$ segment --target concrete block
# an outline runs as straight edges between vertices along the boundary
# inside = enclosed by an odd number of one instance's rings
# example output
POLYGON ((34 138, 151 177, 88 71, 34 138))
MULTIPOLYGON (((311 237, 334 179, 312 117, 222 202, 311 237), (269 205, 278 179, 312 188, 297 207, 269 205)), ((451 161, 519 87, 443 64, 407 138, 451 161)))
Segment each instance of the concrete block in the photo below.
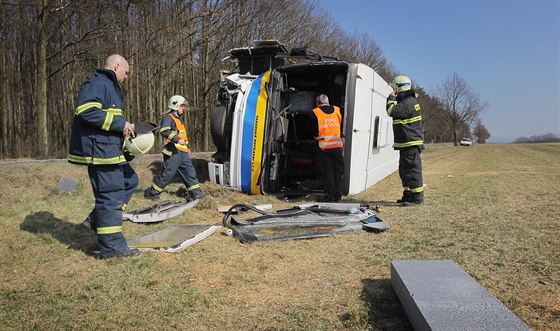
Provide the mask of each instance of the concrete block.
POLYGON ((412 325, 415 330, 509 330, 530 330, 528 326, 454 262, 449 260, 396 260, 391 263, 391 284, 401 303, 412 325))

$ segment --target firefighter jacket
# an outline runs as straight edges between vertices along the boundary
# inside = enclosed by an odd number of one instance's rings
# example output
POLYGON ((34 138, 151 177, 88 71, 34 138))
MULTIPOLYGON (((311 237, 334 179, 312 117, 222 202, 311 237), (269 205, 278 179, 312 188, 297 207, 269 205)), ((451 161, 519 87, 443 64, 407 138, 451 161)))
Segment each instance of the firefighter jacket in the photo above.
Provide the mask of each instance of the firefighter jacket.
POLYGON ((341 136, 341 115, 340 108, 336 106, 323 106, 312 109, 317 119, 318 129, 318 134, 317 138, 319 147, 322 149, 343 148, 343 144, 341 136))
POLYGON ((107 69, 98 69, 95 75, 86 81, 81 87, 77 99, 75 112, 72 124, 68 160, 71 163, 83 165, 114 165, 127 163, 122 151, 123 141, 123 133, 126 122, 122 110, 123 106, 122 95, 115 73, 107 69))
POLYGON ((191 151, 188 148, 188 139, 186 133, 186 128, 184 124, 175 111, 171 111, 163 116, 160 127, 160 134, 164 139, 167 142, 162 151, 162 153, 169 156, 177 151, 187 152, 187 153, 191 151), (182 139, 185 141, 185 145, 178 144, 180 139, 182 139))
POLYGON ((424 142, 423 139, 423 125, 421 108, 413 90, 411 90, 398 94, 396 97, 391 95, 387 98, 387 112, 389 116, 393 118, 394 144, 395 149, 401 149, 412 146, 422 146, 424 142))

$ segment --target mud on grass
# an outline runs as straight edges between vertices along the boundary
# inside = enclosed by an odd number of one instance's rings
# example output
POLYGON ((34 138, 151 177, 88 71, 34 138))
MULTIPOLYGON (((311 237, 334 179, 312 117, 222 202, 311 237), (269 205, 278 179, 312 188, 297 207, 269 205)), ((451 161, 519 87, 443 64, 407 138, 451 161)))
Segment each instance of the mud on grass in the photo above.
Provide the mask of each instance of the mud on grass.
MULTIPOLYGON (((234 238, 217 233, 177 254, 146 252, 137 258, 97 260, 87 254, 95 245, 95 236, 80 224, 92 208, 93 199, 85 168, 61 162, 34 162, 2 163, 0 170, 0 180, 4 188, 0 194, 0 235, 0 323, 8 330, 35 329, 98 329, 297 330, 408 330, 412 327, 390 285, 390 262, 396 259, 449 259, 456 262, 534 330, 560 330, 559 223, 560 144, 541 145, 475 145, 471 147, 431 146, 423 153, 426 200, 424 205, 407 208, 398 207, 392 202, 400 197, 400 182, 396 173, 366 191, 344 200, 378 204, 382 209, 380 216, 390 223, 391 229, 385 233, 364 233, 312 240, 241 244, 234 238), (72 193, 66 193, 57 186, 66 177, 78 183, 72 193)), ((249 196, 209 183, 205 168, 208 154, 193 158, 207 198, 183 215, 159 224, 125 223, 125 236, 132 237, 172 224, 220 223, 222 216, 215 207, 235 203, 272 204, 275 210, 292 204, 272 196, 249 196)), ((153 203, 143 198, 143 193, 161 166, 159 156, 142 156, 132 162, 140 178, 140 185, 128 208, 142 208, 153 203)), ((162 199, 179 199, 184 188, 178 179, 166 188, 162 199)))

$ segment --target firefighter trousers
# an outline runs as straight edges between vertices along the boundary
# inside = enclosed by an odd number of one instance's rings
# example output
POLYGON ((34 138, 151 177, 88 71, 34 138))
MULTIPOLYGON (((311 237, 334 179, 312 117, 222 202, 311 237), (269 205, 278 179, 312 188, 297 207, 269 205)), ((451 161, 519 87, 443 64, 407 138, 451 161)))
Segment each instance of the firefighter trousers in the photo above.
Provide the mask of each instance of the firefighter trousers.
POLYGON ((177 172, 178 172, 188 191, 191 191, 200 187, 195 169, 187 152, 178 151, 170 156, 164 154, 163 165, 163 171, 154 180, 154 184, 153 188, 160 192, 169 184, 177 172))
POLYGON ((419 146, 413 146, 405 148, 399 150, 400 154, 399 163, 399 174, 402 182, 403 190, 403 196, 405 200, 409 200, 412 202, 423 202, 424 194, 422 174, 421 149, 419 146))
POLYGON ((327 200, 338 201, 342 195, 342 183, 344 172, 344 165, 342 148, 333 148, 331 149, 319 149, 318 156, 321 168, 323 181, 323 185, 327 200))
POLYGON ((92 187, 95 199, 95 206, 93 210, 90 214, 90 219, 92 223, 92 228, 96 230, 101 257, 106 258, 121 254, 128 250, 128 246, 122 231, 123 220, 122 219, 122 210, 124 205, 129 202, 138 184, 138 176, 132 167, 128 163, 123 165, 100 165, 88 166, 88 173, 92 187))

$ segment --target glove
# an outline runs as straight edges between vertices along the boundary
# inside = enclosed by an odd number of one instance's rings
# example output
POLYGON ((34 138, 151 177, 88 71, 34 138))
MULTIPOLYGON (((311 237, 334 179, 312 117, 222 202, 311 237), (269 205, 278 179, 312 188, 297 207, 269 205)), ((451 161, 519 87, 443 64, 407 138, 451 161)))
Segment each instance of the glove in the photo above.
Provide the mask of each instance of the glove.
POLYGON ((127 151, 128 150, 124 150, 123 153, 124 156, 127 162, 130 162, 135 159, 135 156, 127 151))

